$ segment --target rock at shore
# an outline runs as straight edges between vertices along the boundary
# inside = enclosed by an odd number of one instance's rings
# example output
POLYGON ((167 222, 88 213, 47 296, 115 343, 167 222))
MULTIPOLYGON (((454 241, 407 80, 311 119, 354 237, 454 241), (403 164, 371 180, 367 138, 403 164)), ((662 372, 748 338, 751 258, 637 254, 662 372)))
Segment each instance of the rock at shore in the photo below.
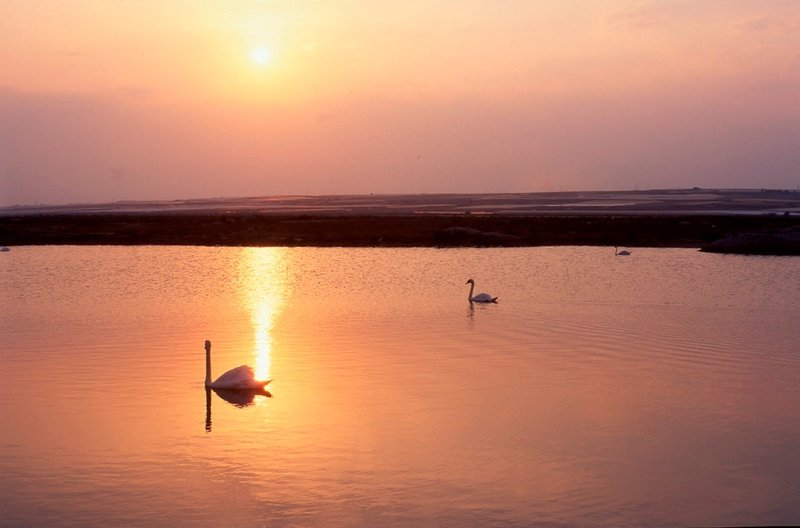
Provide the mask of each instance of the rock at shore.
POLYGON ((514 246, 520 244, 520 239, 516 236, 498 232, 489 232, 467 227, 452 227, 436 232, 434 236, 437 245, 446 246, 514 246))
POLYGON ((704 245, 700 250, 706 252, 740 254, 783 256, 793 256, 800 255, 800 228, 791 228, 786 230, 771 232, 754 232, 734 234, 704 245))

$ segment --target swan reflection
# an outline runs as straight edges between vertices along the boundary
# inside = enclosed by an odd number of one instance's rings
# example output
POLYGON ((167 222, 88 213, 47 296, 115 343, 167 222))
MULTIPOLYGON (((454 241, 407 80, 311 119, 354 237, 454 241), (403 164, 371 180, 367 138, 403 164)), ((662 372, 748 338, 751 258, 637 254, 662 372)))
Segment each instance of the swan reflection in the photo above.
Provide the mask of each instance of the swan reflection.
POLYGON ((243 408, 253 405, 256 400, 256 396, 272 397, 271 393, 265 389, 261 388, 246 390, 217 389, 206 387, 205 391, 206 395, 206 406, 205 429, 207 432, 211 432, 212 426, 212 415, 211 411, 212 401, 211 394, 212 390, 218 397, 239 408, 243 408))
POLYGON ((245 407, 253 404, 256 396, 272 397, 272 394, 267 390, 263 388, 256 388, 258 389, 246 390, 212 389, 210 389, 222 399, 238 407, 245 407))

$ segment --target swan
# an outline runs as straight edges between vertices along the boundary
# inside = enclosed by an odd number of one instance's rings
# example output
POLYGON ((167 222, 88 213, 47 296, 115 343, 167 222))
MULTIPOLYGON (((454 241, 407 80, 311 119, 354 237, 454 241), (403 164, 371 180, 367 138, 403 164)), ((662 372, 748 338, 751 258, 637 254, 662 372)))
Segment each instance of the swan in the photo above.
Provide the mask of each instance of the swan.
POLYGON ((465 284, 470 284, 470 288, 468 296, 468 300, 471 302, 486 303, 497 303, 497 297, 493 297, 486 293, 481 293, 477 295, 473 296, 474 286, 474 279, 468 279, 465 284))
POLYGON ((254 372, 251 367, 244 365, 231 369, 220 376, 212 383, 211 378, 211 341, 205 340, 206 362, 206 366, 205 387, 213 389, 220 389, 246 391, 262 390, 272 380, 256 380, 254 372))
POLYGON ((615 246, 615 256, 626 256, 631 254, 631 252, 630 251, 625 249, 619 250, 617 246, 615 246))

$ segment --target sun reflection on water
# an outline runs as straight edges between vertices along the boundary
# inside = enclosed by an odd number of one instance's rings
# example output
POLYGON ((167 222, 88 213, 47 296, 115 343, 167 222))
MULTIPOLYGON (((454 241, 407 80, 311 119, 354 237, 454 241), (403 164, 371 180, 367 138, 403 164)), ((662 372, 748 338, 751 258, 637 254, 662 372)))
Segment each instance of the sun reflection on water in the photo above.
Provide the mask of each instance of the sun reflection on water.
POLYGON ((289 285, 286 270, 286 248, 247 248, 244 254, 243 263, 245 274, 244 287, 254 333, 254 368, 257 379, 271 379, 272 340, 272 331, 276 320, 282 309, 289 285))

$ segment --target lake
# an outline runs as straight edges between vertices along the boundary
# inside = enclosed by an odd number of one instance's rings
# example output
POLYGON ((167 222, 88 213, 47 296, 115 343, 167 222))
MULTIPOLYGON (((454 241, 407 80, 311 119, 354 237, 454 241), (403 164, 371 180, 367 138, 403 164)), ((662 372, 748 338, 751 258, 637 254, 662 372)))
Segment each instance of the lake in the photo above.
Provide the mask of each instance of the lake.
POLYGON ((685 249, 634 248, 630 256, 616 258, 612 247, 552 247, 504 249, 374 249, 48 246, 16 247, 0 256, 0 373, 4 381, 0 390, 0 526, 316 526, 743 525, 800 523, 800 259, 714 255, 685 249), (211 340, 214 376, 244 363, 271 380, 270 394, 232 403, 204 388, 206 338, 211 340), (499 296, 499 304, 469 306, 466 279, 476 280, 476 289, 499 296))

